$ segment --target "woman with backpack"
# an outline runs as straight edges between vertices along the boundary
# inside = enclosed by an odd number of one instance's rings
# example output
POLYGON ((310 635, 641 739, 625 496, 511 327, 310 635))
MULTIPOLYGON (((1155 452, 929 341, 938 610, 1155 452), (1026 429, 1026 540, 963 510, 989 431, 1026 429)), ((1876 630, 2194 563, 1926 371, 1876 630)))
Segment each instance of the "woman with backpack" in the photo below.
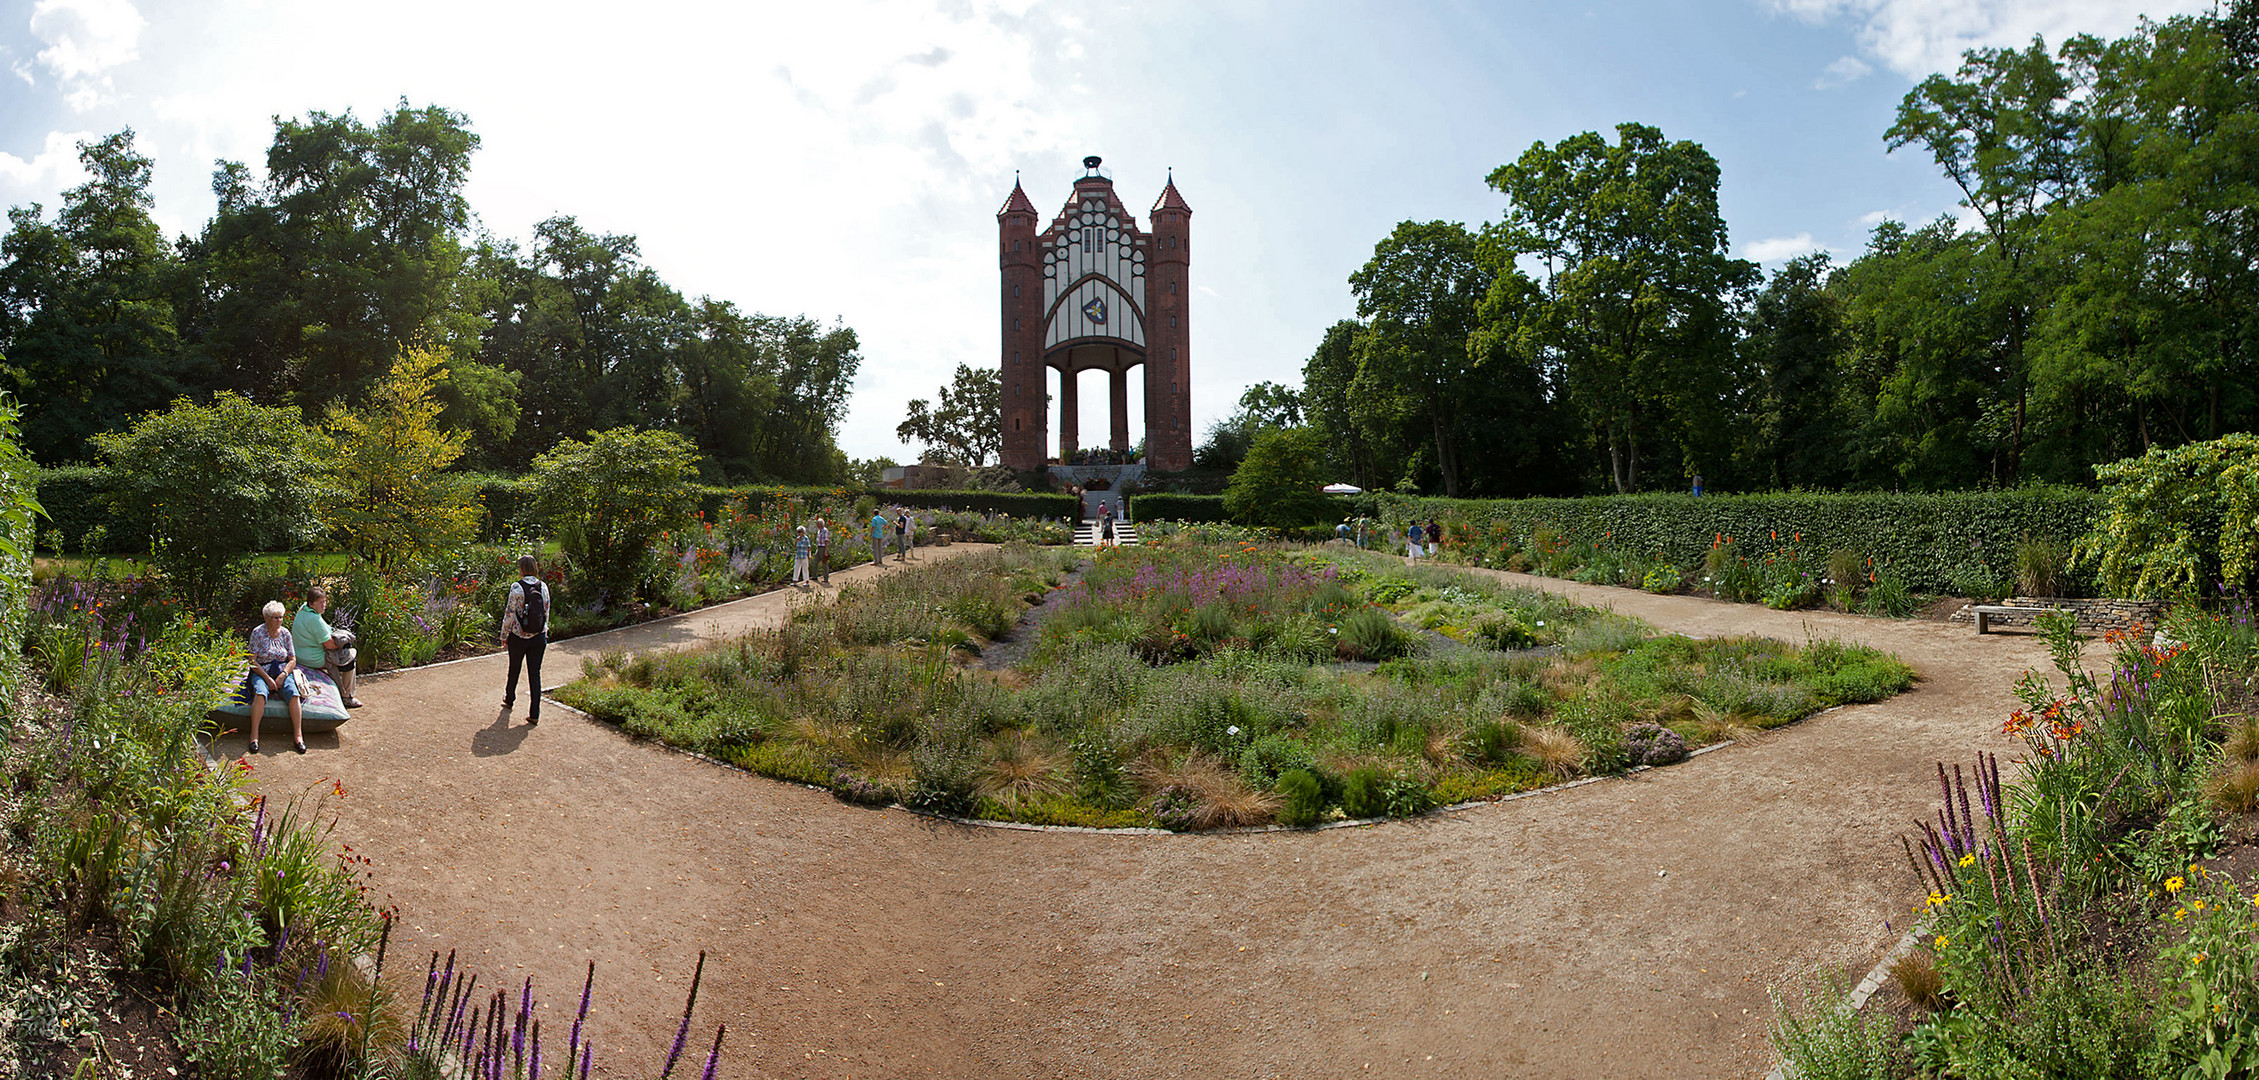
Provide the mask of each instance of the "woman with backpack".
POLYGON ((533 556, 525 555, 518 562, 521 578, 511 586, 505 605, 501 633, 509 658, 507 681, 501 708, 504 723, 513 707, 522 663, 528 677, 531 698, 527 720, 528 726, 537 726, 542 698, 541 666, 546 644, 546 630, 551 598, 546 584, 537 575, 537 562, 533 556))

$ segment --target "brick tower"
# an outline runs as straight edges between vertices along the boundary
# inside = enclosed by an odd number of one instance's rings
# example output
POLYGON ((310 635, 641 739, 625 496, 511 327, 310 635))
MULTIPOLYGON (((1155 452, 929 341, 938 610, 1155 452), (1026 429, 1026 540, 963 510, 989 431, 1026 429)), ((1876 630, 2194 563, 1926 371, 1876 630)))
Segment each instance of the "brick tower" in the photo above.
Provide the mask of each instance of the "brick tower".
POLYGON ((1126 375, 1131 366, 1145 365, 1146 461, 1153 470, 1176 471, 1191 466, 1188 281, 1190 209, 1170 180, 1152 209, 1153 232, 1147 235, 1120 201, 1098 157, 1091 156, 1067 203, 1047 228, 1037 232, 1038 213, 1017 182, 999 214, 1001 297, 1002 442, 1004 463, 1017 471, 1044 467, 1050 414, 1047 370, 1060 370, 1060 456, 1070 458, 1081 445, 1075 375, 1087 369, 1106 370, 1110 376, 1110 448, 1129 450, 1126 375))

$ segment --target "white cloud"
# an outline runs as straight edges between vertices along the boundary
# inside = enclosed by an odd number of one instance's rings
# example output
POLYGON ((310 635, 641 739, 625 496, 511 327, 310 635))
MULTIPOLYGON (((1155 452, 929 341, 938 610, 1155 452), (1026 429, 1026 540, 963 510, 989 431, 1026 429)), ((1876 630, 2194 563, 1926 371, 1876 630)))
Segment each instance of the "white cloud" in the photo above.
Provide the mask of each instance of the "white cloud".
MULTIPOLYGON (((84 112, 115 99, 108 71, 138 59, 138 39, 147 22, 129 0, 37 0, 28 23, 31 34, 46 46, 37 53, 37 62, 51 72, 65 88, 65 100, 75 111, 84 112)), ((16 74, 32 82, 30 71, 18 67, 16 74)))
POLYGON ((1741 257, 1760 263, 1771 263, 1780 262, 1814 252, 1828 250, 1826 246, 1814 240, 1809 232, 1801 232, 1794 236, 1765 239, 1744 243, 1741 247, 1741 257))
POLYGON ((1857 40, 1863 52, 1899 74, 1916 79, 1957 69, 1962 53, 1971 48, 2027 45, 2035 34, 2043 36, 2051 46, 2081 32, 2112 36, 2130 32, 2143 15, 2158 19, 2210 10, 2212 0, 1763 0, 1767 8, 1814 23, 1848 19, 1858 24, 1857 40))
POLYGON ((78 158, 77 144, 81 141, 92 141, 97 138, 92 132, 48 132, 40 151, 27 160, 0 150, 0 203, 14 205, 52 198, 53 194, 83 182, 85 174, 78 158))
POLYGON ((1864 78, 1872 72, 1871 66, 1855 57, 1843 56, 1829 64, 1812 85, 1819 90, 1833 89, 1864 78))

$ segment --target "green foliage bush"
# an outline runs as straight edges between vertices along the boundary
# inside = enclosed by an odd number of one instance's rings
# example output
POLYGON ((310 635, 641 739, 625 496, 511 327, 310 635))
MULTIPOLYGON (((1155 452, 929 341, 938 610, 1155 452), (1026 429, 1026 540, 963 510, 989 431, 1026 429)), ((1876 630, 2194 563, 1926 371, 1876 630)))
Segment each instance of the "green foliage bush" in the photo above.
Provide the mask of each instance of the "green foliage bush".
POLYGON ((11 398, 0 392, 0 702, 13 695, 14 681, 11 672, 19 656, 29 604, 29 592, 34 526, 40 511, 34 469, 18 442, 17 407, 11 398))
POLYGON ((1016 493, 966 490, 907 490, 876 488, 870 491, 881 503, 916 508, 941 509, 1036 518, 1072 518, 1079 514, 1079 500, 1072 495, 1047 493, 1016 493))
POLYGON ((2259 585, 2259 434, 2239 433, 2208 442, 2152 450, 2144 456, 2098 467, 2104 507, 2090 534, 2075 538, 2074 567, 2090 571, 2114 594, 2150 598, 2215 595, 2223 585, 2248 598, 2259 585))
POLYGON ((1359 511, 1389 521, 1435 518, 1464 523, 1469 556, 1501 565, 1514 553, 1523 553, 1545 573, 1560 576, 1604 538, 1617 551, 1652 553, 1676 567, 1698 567, 1721 540, 1761 549, 1789 542, 1814 553, 1842 549, 1860 552, 1915 592, 1952 593, 1970 582, 2010 581, 2014 578, 2016 545, 2026 536, 2067 545, 2084 535, 2103 515, 2103 496, 2079 489, 2035 486, 2009 490, 1939 493, 1804 493, 1710 496, 1667 494, 1499 500, 1455 500, 1376 493, 1349 497, 1359 511))
POLYGON ((1164 493, 1133 495, 1129 500, 1129 517, 1138 522, 1169 520, 1186 522, 1219 523, 1229 520, 1223 496, 1164 493))
POLYGON ((1328 483, 1328 451, 1323 434, 1314 428, 1271 428, 1259 434, 1245 459, 1232 475, 1222 500, 1231 520, 1245 524, 1278 528, 1299 527, 1339 517, 1336 498, 1322 494, 1319 489, 1328 483))
POLYGON ((638 591, 652 543, 662 532, 688 524, 695 511, 695 446, 673 432, 621 428, 592 433, 588 442, 567 439, 535 460, 533 478, 534 512, 554 530, 565 553, 600 586, 614 591, 616 600, 638 591))
POLYGON ((321 497, 320 439, 292 409, 259 407, 239 395, 222 391, 206 406, 183 398, 166 410, 145 415, 126 430, 96 435, 92 442, 109 466, 114 482, 109 494, 113 510, 128 520, 146 510, 151 561, 189 601, 207 609, 223 600, 248 559, 256 552, 297 548, 313 540, 320 530, 315 509, 321 497))
POLYGON ((41 548, 51 553, 69 552, 96 555, 130 554, 145 550, 148 531, 146 507, 120 506, 111 499, 112 473, 102 466, 84 465, 41 469, 36 474, 38 497, 46 518, 41 525, 41 548), (90 533, 102 528, 100 551, 86 551, 83 545, 90 533))
POLYGON ((1300 767, 1280 773, 1273 791, 1281 799, 1278 820, 1283 824, 1295 827, 1306 827, 1317 824, 1322 818, 1326 807, 1322 783, 1312 771, 1300 767))

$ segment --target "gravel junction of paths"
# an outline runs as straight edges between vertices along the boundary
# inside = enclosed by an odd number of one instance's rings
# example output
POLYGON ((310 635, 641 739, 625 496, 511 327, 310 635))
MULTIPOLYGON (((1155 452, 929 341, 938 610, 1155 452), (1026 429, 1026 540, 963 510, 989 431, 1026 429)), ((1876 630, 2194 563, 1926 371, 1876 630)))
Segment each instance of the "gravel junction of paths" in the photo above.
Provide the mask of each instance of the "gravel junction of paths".
MULTIPOLYGON (((698 951, 710 953, 691 1046, 728 1023, 722 1077, 1761 1077, 1769 1066, 1766 989, 1826 968, 1862 973, 1903 930, 1914 886, 1896 839, 1935 799, 1935 764, 2006 746, 1997 733, 2016 676, 2047 661, 2037 638, 1947 625, 1794 612, 1495 574, 1693 636, 1837 637, 1897 652, 1923 675, 1915 690, 1879 704, 1838 709, 1680 765, 1525 799, 1364 828, 1223 835, 1109 835, 982 828, 841 802, 824 792, 754 777, 627 737, 551 702, 539 727, 497 717, 505 660, 497 655, 365 679, 366 708, 302 757, 267 749, 254 775, 278 799, 342 781, 336 839, 373 860, 372 898, 400 909, 389 971, 411 1002, 429 952, 455 949, 485 985, 514 986, 531 975, 548 1032, 566 1030, 587 963, 598 964, 591 1027, 600 1075, 650 1077, 666 1053, 698 951)), ((669 649, 778 622, 801 593, 788 588, 679 617, 551 645, 545 675, 561 685, 600 649, 669 649)), ((917 552, 920 564, 982 549, 960 545, 917 552)), ((869 565, 834 575, 841 584, 877 574, 869 565)))

